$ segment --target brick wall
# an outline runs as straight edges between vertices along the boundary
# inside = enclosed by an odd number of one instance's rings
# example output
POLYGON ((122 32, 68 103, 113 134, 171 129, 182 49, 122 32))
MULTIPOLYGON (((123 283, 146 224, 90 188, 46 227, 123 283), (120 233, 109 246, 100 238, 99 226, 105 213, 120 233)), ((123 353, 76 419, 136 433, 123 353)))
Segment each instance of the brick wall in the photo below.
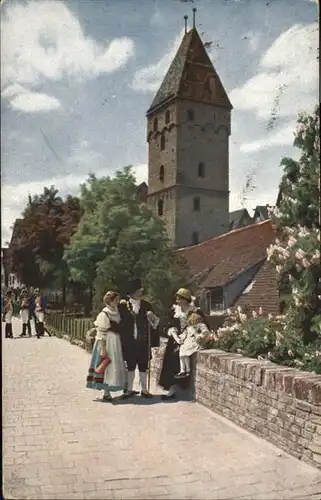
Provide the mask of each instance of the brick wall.
MULTIPOLYGON (((269 441, 290 454, 321 469, 321 376, 281 366, 268 362, 264 362, 217 350, 208 350, 198 352, 192 390, 197 401, 212 410, 218 413, 244 428, 269 441)), ((164 342, 160 348, 154 350, 152 365, 153 374, 158 377, 165 347, 164 342)))

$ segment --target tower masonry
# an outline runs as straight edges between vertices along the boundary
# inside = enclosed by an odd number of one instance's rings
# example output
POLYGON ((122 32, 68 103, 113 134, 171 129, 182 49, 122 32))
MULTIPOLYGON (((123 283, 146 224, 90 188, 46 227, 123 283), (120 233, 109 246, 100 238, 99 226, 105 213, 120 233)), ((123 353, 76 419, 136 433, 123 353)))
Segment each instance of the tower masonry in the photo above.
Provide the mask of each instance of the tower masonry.
POLYGON ((148 169, 148 196, 147 201, 152 210, 165 221, 170 239, 174 247, 184 247, 199 243, 227 231, 229 216, 229 145, 231 104, 220 80, 210 60, 199 34, 194 26, 190 31, 186 32, 176 55, 147 113, 148 169))

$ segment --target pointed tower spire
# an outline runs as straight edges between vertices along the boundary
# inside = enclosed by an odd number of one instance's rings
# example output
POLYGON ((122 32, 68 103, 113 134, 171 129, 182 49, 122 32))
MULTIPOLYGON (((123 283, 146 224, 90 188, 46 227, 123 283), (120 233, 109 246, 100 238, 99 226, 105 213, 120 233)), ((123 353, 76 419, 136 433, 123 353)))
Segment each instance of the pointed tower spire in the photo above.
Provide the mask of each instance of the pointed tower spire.
POLYGON ((195 8, 193 8, 193 27, 195 30, 195 25, 196 13, 197 9, 195 8))
POLYGON ((186 15, 184 16, 185 24, 185 35, 187 32, 187 24, 188 16, 186 15))

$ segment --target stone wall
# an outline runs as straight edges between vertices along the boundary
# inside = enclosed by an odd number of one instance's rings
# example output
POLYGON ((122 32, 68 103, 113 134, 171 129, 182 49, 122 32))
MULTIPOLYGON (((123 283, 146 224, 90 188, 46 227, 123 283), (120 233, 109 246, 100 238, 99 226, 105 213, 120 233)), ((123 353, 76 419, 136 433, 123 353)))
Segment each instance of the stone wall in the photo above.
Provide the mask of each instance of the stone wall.
MULTIPOLYGON (((268 362, 264 362, 217 350, 206 350, 198 352, 192 390, 196 399, 200 403, 246 429, 271 442, 288 453, 321 469, 321 376, 285 367, 268 362)), ((161 347, 154 350, 152 369, 154 375, 158 377, 165 347, 164 342, 161 347)))

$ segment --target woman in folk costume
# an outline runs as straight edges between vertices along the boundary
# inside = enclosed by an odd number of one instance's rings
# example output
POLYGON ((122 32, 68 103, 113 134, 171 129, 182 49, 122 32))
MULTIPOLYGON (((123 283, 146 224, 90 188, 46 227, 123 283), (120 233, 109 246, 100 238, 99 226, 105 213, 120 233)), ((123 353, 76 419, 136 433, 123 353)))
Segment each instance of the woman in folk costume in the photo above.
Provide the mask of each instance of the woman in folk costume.
POLYGON ((5 337, 8 338, 13 338, 12 324, 13 308, 12 293, 9 289, 5 294, 4 303, 4 311, 5 333, 5 337))
POLYGON ((135 395, 133 388, 136 366, 139 368, 139 374, 141 390, 141 396, 145 398, 152 398, 147 386, 147 374, 151 357, 151 348, 159 346, 159 332, 158 327, 159 323, 159 319, 154 313, 150 304, 142 298, 144 291, 142 287, 141 280, 135 278, 130 281, 128 287, 128 294, 127 298, 122 300, 119 307, 121 318, 121 329, 123 352, 127 367, 127 386, 123 396, 125 399, 135 395))
POLYGON ((29 300, 28 291, 27 289, 23 289, 21 294, 20 301, 20 316, 22 324, 22 332, 19 337, 26 336, 27 327, 29 319, 29 300))
POLYGON ((176 294, 176 303, 172 308, 168 324, 168 330, 167 334, 169 338, 166 347, 161 371, 158 383, 162 388, 168 391, 168 394, 161 397, 164 401, 176 398, 176 392, 178 387, 184 390, 188 389, 190 382, 190 373, 184 373, 185 376, 180 377, 178 375, 183 367, 180 363, 180 355, 179 351, 182 344, 182 340, 179 335, 185 335, 185 330, 188 325, 188 318, 195 312, 204 319, 204 315, 200 309, 195 306, 191 292, 184 288, 180 288, 176 294))
POLYGON ((118 310, 119 298, 119 293, 112 291, 108 291, 104 297, 104 308, 97 317, 95 324, 97 331, 96 338, 92 353, 91 361, 87 378, 87 388, 95 389, 104 391, 103 397, 103 401, 108 402, 112 402, 112 398, 110 392, 124 390, 126 381, 126 371, 119 332, 120 315, 118 310))

